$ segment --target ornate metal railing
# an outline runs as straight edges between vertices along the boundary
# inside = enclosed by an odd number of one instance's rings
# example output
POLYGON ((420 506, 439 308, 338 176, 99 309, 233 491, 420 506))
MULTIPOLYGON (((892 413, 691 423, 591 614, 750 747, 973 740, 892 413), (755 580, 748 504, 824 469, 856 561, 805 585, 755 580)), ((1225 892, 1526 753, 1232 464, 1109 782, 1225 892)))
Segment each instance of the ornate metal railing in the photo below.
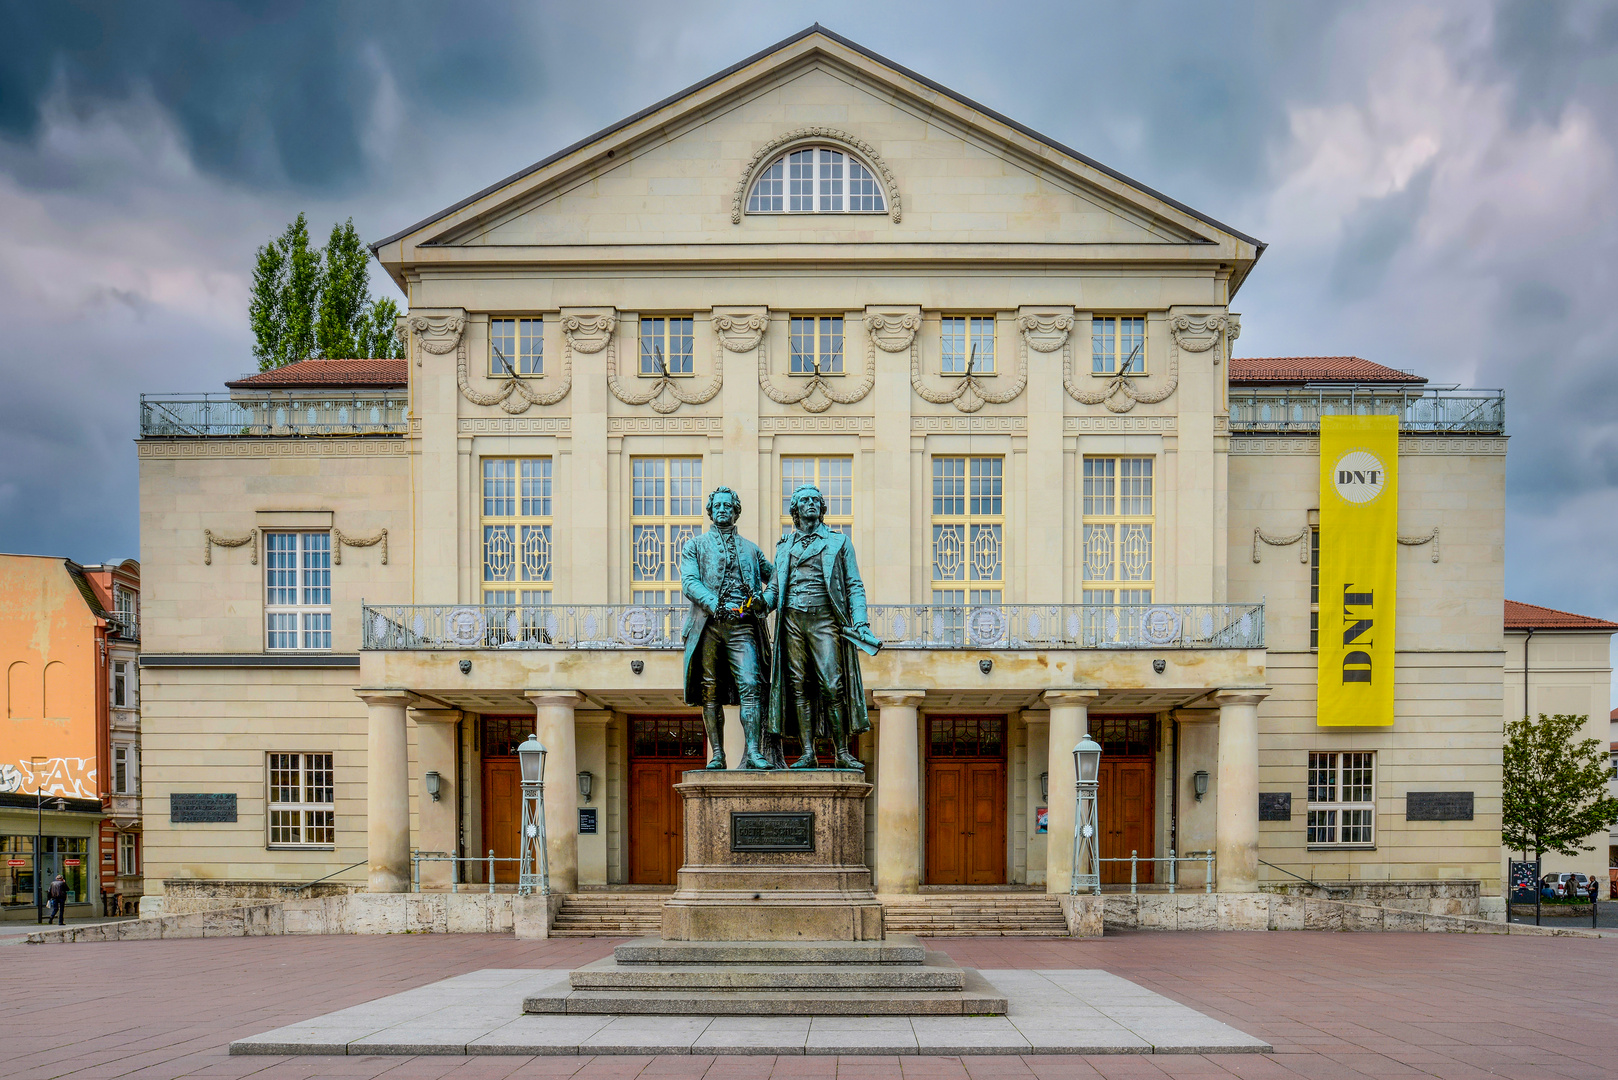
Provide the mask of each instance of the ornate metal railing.
MULTIPOLYGON (((872 605, 868 611, 873 632, 893 649, 1244 649, 1265 647, 1263 603, 1255 604, 1164 604, 1133 606, 1036 605, 872 605)), ((493 649, 680 649, 688 605, 611 605, 506 606, 502 605, 364 605, 361 648, 372 650, 493 649)))
POLYGON ((140 433, 143 438, 245 437, 393 435, 406 433, 408 402, 404 396, 351 393, 296 394, 260 392, 246 395, 194 394, 184 395, 142 394, 140 401, 140 433))
POLYGON ((1400 430, 1411 433, 1446 434, 1502 434, 1505 428, 1504 390, 1468 389, 1391 389, 1383 387, 1301 388, 1280 387, 1265 389, 1232 388, 1230 395, 1230 426, 1233 433, 1317 433, 1321 416, 1372 415, 1394 415, 1400 417, 1400 430))

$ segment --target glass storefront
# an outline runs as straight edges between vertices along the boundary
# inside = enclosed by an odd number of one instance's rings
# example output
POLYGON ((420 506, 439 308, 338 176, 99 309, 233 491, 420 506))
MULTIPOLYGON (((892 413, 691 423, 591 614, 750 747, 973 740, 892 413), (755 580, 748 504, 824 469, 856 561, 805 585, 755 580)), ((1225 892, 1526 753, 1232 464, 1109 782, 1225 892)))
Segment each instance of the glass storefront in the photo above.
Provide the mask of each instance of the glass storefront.
POLYGON ((0 836, 0 870, 4 871, 0 879, 0 906, 34 906, 36 902, 34 894, 34 852, 35 836, 0 836))
MULTIPOLYGON (((34 862, 35 836, 0 835, 0 882, 0 906, 35 906, 38 902, 35 895, 34 862)), ((47 836, 43 840, 42 880, 46 888, 59 871, 67 881, 68 904, 88 902, 88 838, 47 836)))

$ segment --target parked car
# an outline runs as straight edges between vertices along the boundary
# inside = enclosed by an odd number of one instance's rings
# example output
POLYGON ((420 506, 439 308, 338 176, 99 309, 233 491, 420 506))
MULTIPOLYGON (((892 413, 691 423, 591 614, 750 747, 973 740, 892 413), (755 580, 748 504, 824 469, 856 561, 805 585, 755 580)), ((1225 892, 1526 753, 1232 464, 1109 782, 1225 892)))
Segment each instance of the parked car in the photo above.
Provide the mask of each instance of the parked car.
POLYGON ((1582 898, 1588 896, 1590 878, 1583 873, 1566 872, 1545 875, 1542 879, 1542 896, 1554 898, 1582 898))

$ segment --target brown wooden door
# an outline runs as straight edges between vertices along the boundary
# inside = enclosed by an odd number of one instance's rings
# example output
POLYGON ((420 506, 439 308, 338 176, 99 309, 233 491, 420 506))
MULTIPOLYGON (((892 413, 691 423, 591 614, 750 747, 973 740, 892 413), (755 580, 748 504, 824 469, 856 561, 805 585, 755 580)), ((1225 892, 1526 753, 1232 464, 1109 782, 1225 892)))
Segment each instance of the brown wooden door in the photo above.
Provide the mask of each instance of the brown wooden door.
POLYGON ((986 885, 1006 882, 1005 761, 937 758, 927 763, 926 862, 928 884, 986 885))
MULTIPOLYGON (((1144 860, 1154 855, 1154 812, 1155 770, 1152 758, 1127 758, 1107 760, 1104 756, 1101 766, 1097 808, 1100 827, 1100 854, 1103 859, 1128 859, 1132 851, 1144 860)), ((1102 884, 1129 884, 1131 867, 1127 861, 1101 863, 1102 884)), ((1154 863, 1138 862, 1136 882, 1144 884, 1154 882, 1154 863)))
MULTIPOLYGON (((488 849, 493 849, 496 859, 514 859, 519 856, 522 803, 519 763, 515 757, 488 757, 483 759, 483 823, 484 851, 474 854, 486 856, 488 849)), ((518 882, 518 864, 514 862, 495 862, 495 879, 497 883, 514 884, 518 882)))
POLYGON ((630 723, 629 801, 629 880, 631 884, 673 885, 683 860, 683 809, 681 799, 673 789, 685 771, 704 767, 706 756, 701 716, 632 717, 630 723))

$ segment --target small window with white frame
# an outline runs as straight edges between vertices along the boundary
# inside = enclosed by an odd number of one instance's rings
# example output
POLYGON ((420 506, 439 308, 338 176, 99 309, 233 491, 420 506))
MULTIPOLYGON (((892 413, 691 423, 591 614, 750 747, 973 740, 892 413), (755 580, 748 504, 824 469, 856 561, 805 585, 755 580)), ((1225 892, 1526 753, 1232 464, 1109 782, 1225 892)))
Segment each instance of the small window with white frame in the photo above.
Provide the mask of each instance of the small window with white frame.
POLYGON ((666 375, 676 377, 691 376, 694 372, 694 319, 690 317, 643 317, 640 321, 640 359, 639 374, 644 377, 660 377, 666 375))
POLYGON ((1313 752, 1309 753, 1308 782, 1307 844, 1312 847, 1373 847, 1375 842, 1375 752, 1313 752))
POLYGON ((526 318, 490 318, 489 375, 494 377, 543 376, 543 319, 539 317, 526 318))
POLYGON ((789 151, 773 161, 758 175, 749 194, 746 211, 751 214, 790 213, 885 213, 887 208, 881 186, 869 166, 842 150, 828 147, 806 147, 789 151))
POLYGON ((329 532, 269 532, 264 534, 266 571, 266 648, 272 651, 297 650, 329 651, 332 646, 331 621, 331 537, 329 532))
POLYGON ((118 864, 117 868, 119 876, 136 876, 140 872, 139 861, 138 834, 130 832, 120 832, 118 836, 118 864))
POLYGON ((333 847, 335 842, 335 815, 333 755, 329 753, 271 753, 267 754, 269 846, 273 848, 292 847, 333 847))
POLYGON ((790 375, 842 375, 844 371, 843 355, 844 347, 844 320, 842 316, 793 316, 790 321, 790 375))
POLYGON ((135 708, 135 698, 133 682, 134 663, 127 661, 114 661, 112 666, 113 670, 111 690, 111 705, 115 708, 135 708))
POLYGON ((135 640, 139 640, 139 612, 138 597, 135 592, 122 586, 115 585, 113 590, 114 604, 114 615, 119 624, 119 636, 135 640))
POLYGON ((1147 371, 1145 320, 1144 316, 1093 316, 1091 321, 1092 341, 1092 373, 1096 375, 1112 375, 1121 373, 1128 375, 1144 375, 1147 371))
POLYGON ((123 795, 138 794, 138 783, 137 762, 134 748, 127 744, 116 744, 112 747, 113 763, 113 793, 123 795))
POLYGON ((941 319, 941 373, 947 375, 967 374, 990 375, 995 373, 995 319, 991 316, 946 316, 941 319))

